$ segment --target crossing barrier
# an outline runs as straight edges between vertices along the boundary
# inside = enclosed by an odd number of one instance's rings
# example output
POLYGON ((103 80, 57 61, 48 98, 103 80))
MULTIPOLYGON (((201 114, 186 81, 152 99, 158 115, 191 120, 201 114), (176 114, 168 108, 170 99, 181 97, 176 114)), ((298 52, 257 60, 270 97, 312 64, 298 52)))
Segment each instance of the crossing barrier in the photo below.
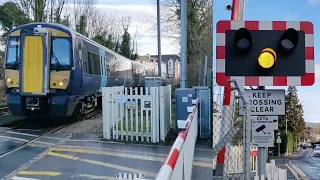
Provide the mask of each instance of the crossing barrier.
POLYGON ((191 180, 192 174, 193 160, 195 147, 195 143, 197 138, 198 130, 198 107, 199 99, 193 100, 192 101, 193 106, 188 108, 189 115, 186 121, 178 121, 178 125, 179 129, 182 129, 179 134, 174 143, 166 160, 155 179, 156 180, 191 180))

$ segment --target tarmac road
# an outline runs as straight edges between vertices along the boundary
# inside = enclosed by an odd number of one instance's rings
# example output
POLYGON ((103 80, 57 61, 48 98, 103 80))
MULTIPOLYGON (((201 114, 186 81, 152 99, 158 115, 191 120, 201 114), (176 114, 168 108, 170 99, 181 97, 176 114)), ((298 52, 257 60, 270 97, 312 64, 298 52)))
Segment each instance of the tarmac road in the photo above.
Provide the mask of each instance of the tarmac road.
POLYGON ((310 148, 303 150, 297 157, 291 160, 291 162, 301 170, 309 180, 318 179, 320 179, 320 157, 313 157, 311 156, 312 152, 312 149, 310 148))

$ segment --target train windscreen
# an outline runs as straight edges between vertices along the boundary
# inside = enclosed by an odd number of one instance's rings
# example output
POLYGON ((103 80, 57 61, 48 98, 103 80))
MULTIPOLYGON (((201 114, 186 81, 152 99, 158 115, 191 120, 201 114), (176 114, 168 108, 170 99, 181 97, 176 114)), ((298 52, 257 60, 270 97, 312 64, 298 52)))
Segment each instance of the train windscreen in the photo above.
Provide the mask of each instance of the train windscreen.
POLYGON ((14 68, 19 66, 20 56, 20 37, 9 37, 7 46, 6 61, 6 68, 14 68))
POLYGON ((70 38, 58 37, 52 37, 52 52, 51 65, 51 69, 55 69, 66 68, 70 67, 71 63, 71 53, 72 51, 70 38))

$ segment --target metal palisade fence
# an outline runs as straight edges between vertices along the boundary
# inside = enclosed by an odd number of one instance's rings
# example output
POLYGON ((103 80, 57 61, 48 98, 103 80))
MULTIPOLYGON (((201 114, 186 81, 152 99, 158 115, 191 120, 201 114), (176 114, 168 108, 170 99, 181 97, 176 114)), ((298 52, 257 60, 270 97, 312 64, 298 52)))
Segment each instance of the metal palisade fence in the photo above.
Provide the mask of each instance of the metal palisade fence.
POLYGON ((103 135, 105 139, 110 140, 110 139, 131 141, 150 142, 156 143, 164 140, 170 128, 171 122, 171 85, 166 86, 145 88, 134 88, 130 87, 130 88, 122 86, 110 87, 103 88, 103 135))

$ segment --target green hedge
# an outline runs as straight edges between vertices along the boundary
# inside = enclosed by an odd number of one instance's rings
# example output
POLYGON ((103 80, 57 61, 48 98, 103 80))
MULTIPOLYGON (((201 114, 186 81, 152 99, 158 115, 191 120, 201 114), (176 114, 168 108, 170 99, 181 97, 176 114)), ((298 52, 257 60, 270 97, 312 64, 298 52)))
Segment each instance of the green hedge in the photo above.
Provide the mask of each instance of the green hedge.
POLYGON ((290 153, 294 152, 295 146, 296 146, 296 142, 294 137, 291 132, 288 132, 288 134, 284 133, 281 134, 281 138, 282 142, 280 147, 281 149, 281 153, 285 153, 287 149, 288 153, 290 153))

